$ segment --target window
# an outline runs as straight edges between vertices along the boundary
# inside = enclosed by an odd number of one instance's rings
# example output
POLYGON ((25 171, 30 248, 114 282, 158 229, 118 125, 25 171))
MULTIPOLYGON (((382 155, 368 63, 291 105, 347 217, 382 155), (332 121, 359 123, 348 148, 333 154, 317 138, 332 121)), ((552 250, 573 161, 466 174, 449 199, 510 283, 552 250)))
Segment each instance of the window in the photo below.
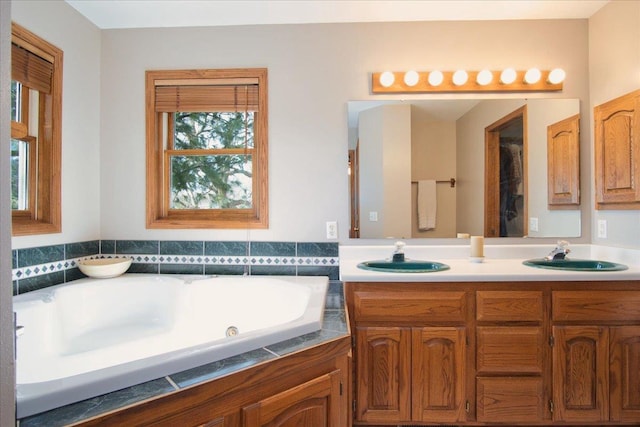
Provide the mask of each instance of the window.
POLYGON ((62 64, 63 54, 61 50, 15 23, 12 23, 11 68, 12 77, 11 88, 11 182, 12 227, 13 235, 24 235, 61 232, 60 184, 61 154, 62 64))
POLYGON ((268 228, 267 177, 267 69, 226 69, 213 70, 146 71, 147 141, 147 228, 268 228))

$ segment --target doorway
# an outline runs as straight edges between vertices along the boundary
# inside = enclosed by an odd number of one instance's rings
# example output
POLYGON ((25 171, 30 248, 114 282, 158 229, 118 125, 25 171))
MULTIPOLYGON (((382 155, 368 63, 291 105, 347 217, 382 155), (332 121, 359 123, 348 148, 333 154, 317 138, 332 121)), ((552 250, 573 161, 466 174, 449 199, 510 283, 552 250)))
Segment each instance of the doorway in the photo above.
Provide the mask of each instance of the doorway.
POLYGON ((485 225, 484 236, 489 237, 525 237, 528 233, 527 196, 526 192, 527 184, 527 122, 526 105, 491 124, 485 130, 485 225))

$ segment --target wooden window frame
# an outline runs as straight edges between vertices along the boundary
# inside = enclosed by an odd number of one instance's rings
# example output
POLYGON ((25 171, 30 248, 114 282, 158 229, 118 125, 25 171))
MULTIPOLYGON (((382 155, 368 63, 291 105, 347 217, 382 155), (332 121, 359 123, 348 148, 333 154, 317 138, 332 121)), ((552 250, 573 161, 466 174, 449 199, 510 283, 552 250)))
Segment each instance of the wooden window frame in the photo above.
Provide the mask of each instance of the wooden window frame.
POLYGON ((38 139, 29 136, 28 121, 23 118, 21 122, 12 122, 12 138, 27 142, 30 146, 29 191, 29 210, 12 211, 12 236, 58 233, 62 230, 61 209, 61 152, 62 140, 61 135, 63 60, 63 51, 16 23, 12 23, 12 43, 52 64, 50 93, 39 91, 38 120, 38 139))
MULTIPOLYGON (((268 155, 267 68, 247 69, 164 70, 146 71, 146 227, 150 229, 199 229, 206 228, 229 229, 261 229, 268 228, 268 155), (248 209, 169 209, 168 195, 170 183, 168 158, 170 158, 169 147, 165 149, 163 138, 163 124, 162 115, 168 112, 156 111, 156 88, 163 85, 171 85, 194 87, 214 84, 236 84, 249 79, 258 83, 258 109, 254 117, 254 146, 252 156, 252 207, 248 209)), ((209 154, 207 150, 202 150, 202 154, 209 154)))

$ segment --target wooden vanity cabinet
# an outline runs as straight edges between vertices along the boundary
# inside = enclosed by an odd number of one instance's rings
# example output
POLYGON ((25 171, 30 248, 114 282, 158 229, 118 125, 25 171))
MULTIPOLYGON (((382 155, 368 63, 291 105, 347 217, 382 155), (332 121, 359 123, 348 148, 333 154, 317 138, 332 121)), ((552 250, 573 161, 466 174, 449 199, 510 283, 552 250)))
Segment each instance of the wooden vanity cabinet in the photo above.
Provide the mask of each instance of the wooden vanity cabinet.
POLYGON ((594 127, 596 203, 596 209, 640 209, 640 89, 594 107, 594 127))
POLYGON ((346 282, 345 291, 354 341, 354 425, 439 424, 478 425, 640 425, 640 281, 594 281, 590 282, 377 283, 346 282))
POLYGON ((553 361, 554 401, 556 405, 554 419, 560 421, 591 422, 640 422, 640 290, 597 290, 593 291, 553 291, 553 332, 554 340, 553 361))
POLYGON ((402 284, 403 291, 399 293, 393 284, 349 284, 348 296, 354 340, 355 376, 355 403, 354 417, 356 422, 390 424, 413 422, 430 422, 453 423, 465 420, 468 407, 465 389, 467 338, 466 324, 468 292, 463 291, 445 291, 425 292, 423 287, 402 284))
POLYGON ((549 357, 548 332, 548 316, 545 316, 545 295, 543 291, 476 291, 476 309, 477 329, 476 354, 477 420, 483 422, 539 422, 550 418, 547 403, 550 397, 549 366, 545 362, 549 357))

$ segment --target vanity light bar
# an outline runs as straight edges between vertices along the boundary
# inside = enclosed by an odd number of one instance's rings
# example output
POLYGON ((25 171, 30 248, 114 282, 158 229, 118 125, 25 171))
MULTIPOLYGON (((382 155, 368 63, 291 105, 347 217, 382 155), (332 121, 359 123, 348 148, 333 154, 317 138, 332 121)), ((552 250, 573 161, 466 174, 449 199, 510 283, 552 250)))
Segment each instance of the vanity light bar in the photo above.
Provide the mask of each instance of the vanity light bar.
POLYGON ((372 73, 372 93, 376 94, 389 93, 417 93, 440 92, 507 92, 562 91, 565 73, 562 69, 546 70, 539 70, 535 68, 523 71, 509 68, 501 71, 493 71, 489 70, 473 71, 458 70, 454 71, 413 71, 393 72, 389 71, 372 73))

